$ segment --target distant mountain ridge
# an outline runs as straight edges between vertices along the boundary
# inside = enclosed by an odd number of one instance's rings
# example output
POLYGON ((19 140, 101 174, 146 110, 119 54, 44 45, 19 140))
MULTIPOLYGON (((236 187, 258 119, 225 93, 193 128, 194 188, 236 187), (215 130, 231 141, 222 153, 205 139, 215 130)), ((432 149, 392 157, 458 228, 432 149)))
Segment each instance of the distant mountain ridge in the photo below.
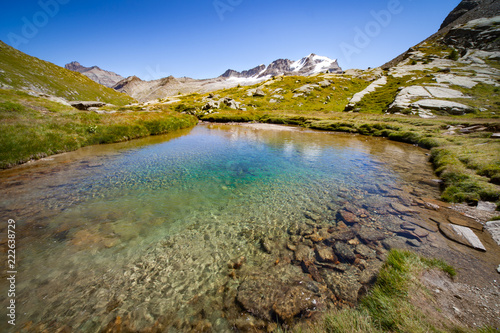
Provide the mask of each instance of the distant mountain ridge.
POLYGON ((117 83, 121 81, 126 78, 113 72, 104 70, 96 66, 88 67, 82 66, 78 61, 74 61, 65 65, 65 68, 72 71, 78 72, 88 77, 94 81, 107 87, 113 87, 117 83))
POLYGON ((286 75, 290 75, 309 76, 323 72, 336 73, 341 74, 342 70, 338 64, 337 60, 332 59, 312 53, 309 55, 297 61, 292 61, 288 59, 280 59, 273 61, 269 66, 260 65, 252 69, 240 72, 230 69, 219 77, 230 78, 258 79, 265 78, 267 79, 273 76, 286 75))
POLYGON ((297 61, 285 59, 277 59, 267 66, 263 64, 250 69, 239 72, 235 70, 229 69, 217 78, 200 80, 185 77, 179 78, 175 78, 172 76, 158 80, 144 81, 137 77, 133 76, 124 79, 112 86, 113 89, 127 94, 135 98, 140 101, 144 102, 176 95, 180 93, 185 94, 197 92, 204 93, 225 88, 231 88, 240 85, 251 85, 268 80, 274 76, 289 75, 308 76, 326 72, 339 74, 343 72, 339 66, 337 60, 331 59, 313 53, 297 61))

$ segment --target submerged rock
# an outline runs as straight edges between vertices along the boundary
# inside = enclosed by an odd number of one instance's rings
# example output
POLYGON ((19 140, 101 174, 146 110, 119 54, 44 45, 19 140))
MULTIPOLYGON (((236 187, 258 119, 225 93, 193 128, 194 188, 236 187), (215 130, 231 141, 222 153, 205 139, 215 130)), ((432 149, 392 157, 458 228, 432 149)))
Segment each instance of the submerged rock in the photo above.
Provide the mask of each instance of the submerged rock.
POLYGON ((346 210, 340 210, 338 214, 339 218, 345 222, 346 224, 351 225, 359 222, 358 218, 352 213, 346 210))
POLYGON ((335 250, 335 253, 339 258, 342 262, 347 262, 352 264, 356 260, 356 256, 350 246, 344 243, 340 242, 336 242, 334 246, 335 250))
POLYGON ((341 272, 334 270, 330 271, 324 270, 323 275, 325 281, 329 289, 339 298, 348 302, 352 304, 356 304, 359 298, 363 294, 364 290, 363 285, 359 281, 361 271, 357 268, 353 266, 348 266, 345 271, 341 272))
POLYGON ((295 260, 296 260, 300 262, 304 261, 309 262, 314 260, 314 250, 309 247, 305 245, 301 244, 299 244, 296 248, 296 250, 294 256, 295 260))
POLYGON ((237 300, 246 311, 259 318, 270 321, 275 321, 277 316, 284 321, 289 321, 297 316, 317 309, 324 302, 324 298, 318 293, 320 289, 313 281, 295 280, 288 282, 281 281, 276 278, 267 276, 250 276, 242 283, 238 289, 237 300))
POLYGON ((324 262, 328 262, 333 263, 337 262, 337 258, 334 253, 333 249, 331 247, 323 246, 317 246, 316 249, 316 253, 319 261, 324 262))

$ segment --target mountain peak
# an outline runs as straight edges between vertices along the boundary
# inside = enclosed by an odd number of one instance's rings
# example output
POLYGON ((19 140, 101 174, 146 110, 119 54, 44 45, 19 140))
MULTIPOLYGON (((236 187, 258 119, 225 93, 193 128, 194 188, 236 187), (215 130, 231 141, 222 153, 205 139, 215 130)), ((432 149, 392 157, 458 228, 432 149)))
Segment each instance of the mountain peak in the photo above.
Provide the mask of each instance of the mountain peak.
POLYGON ((221 77, 231 79, 243 79, 264 80, 273 76, 286 75, 297 75, 308 76, 327 71, 333 73, 342 73, 342 69, 338 65, 337 60, 311 53, 307 56, 295 62, 288 59, 280 59, 273 61, 269 66, 261 65, 249 70, 240 72, 230 69, 220 76, 221 77))

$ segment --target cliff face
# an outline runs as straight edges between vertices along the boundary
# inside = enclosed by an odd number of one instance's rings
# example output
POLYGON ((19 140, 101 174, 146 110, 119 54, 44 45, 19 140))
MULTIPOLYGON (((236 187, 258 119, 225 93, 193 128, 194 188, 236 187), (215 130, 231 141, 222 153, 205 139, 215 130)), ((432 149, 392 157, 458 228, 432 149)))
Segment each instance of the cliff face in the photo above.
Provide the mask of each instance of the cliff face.
MULTIPOLYGON (((442 45, 447 45, 463 49, 462 52, 466 52, 465 48, 472 48, 493 50, 495 47, 483 45, 489 44, 494 35, 499 37, 497 27, 494 20, 489 23, 486 22, 486 26, 492 22, 493 26, 485 27, 481 27, 480 21, 473 22, 467 28, 467 23, 475 20, 486 19, 493 19, 500 14, 500 1, 496 0, 463 0, 446 18, 442 24, 440 30, 423 42, 432 43, 438 43, 442 45), (483 31, 488 29, 487 36, 479 35, 483 31), (477 37, 481 37, 479 43, 475 42, 477 37)), ((413 50, 411 49, 381 66, 382 69, 389 69, 408 59, 413 50)))
POLYGON ((491 18, 500 14, 500 1, 496 0, 463 0, 446 18, 440 28, 440 31, 447 28, 452 28, 452 27, 460 24, 464 24, 472 20, 483 18, 491 18))

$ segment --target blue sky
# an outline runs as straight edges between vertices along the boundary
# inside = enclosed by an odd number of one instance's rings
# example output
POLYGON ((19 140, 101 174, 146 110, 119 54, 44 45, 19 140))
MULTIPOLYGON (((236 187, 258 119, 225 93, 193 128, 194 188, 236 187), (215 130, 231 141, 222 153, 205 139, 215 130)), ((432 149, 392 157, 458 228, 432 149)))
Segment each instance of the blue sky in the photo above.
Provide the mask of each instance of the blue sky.
POLYGON ((313 53, 337 59, 342 68, 363 68, 379 66, 436 32, 444 19, 461 0, 362 0, 352 1, 318 0, 300 1, 292 0, 102 0, 25 0, 4 2, 0 17, 0 39, 26 53, 62 66, 75 59, 85 66, 96 65, 124 76, 136 75, 144 79, 160 78, 170 75, 177 77, 186 76, 200 79, 216 77, 228 69, 243 70, 281 58, 296 60, 313 53))

